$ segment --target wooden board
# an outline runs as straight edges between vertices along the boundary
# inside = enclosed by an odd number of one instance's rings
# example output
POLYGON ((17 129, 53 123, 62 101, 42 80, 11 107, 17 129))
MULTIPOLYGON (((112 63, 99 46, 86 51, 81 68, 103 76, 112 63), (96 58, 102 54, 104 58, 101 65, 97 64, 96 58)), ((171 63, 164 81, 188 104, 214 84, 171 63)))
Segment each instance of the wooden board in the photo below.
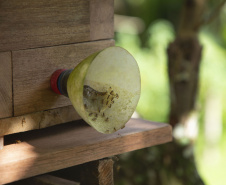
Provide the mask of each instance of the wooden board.
POLYGON ((114 36, 114 23, 113 25, 114 19, 114 1, 112 0, 91 0, 90 7, 90 28, 92 31, 90 32, 90 36, 91 40, 98 40, 104 38, 113 38, 114 36))
POLYGON ((172 140, 171 125, 160 123, 153 123, 137 119, 131 119, 126 125, 124 129, 120 130, 113 134, 103 134, 99 133, 89 126, 82 124, 78 124, 81 122, 74 122, 36 131, 32 131, 28 134, 21 134, 9 137, 5 136, 5 140, 21 140, 22 142, 18 144, 14 144, 6 145, 0 152, 0 172, 1 176, 0 180, 0 184, 7 183, 45 173, 73 166, 95 160, 135 150, 160 144, 168 142, 172 140))
POLYGON ((65 106, 67 107, 63 107, 45 111, 37 112, 20 116, 2 119, 0 119, 0 136, 16 133, 21 132, 38 129, 43 128, 44 128, 55 125, 72 121, 77 120, 82 118, 78 115, 73 106, 65 106))
POLYGON ((24 49, 58 45, 75 43, 94 40, 113 38, 113 19, 112 19, 114 12, 113 0, 102 0, 99 2, 96 0, 51 0, 47 1, 43 0, 36 1, 30 0, 9 0, 11 1, 0 0, 0 15, 1 19, 0 24, 0 51, 19 50, 24 49), (95 20, 95 25, 90 26, 91 21, 95 20), (108 11, 103 11, 106 7, 108 11), (98 18, 102 16, 102 20, 98 18), (101 29, 97 30, 100 26, 101 29), (103 3, 103 6, 100 4, 103 3))
MULTIPOLYGON (((12 116, 13 112, 12 106, 12 71, 11 56, 11 52, 0 52, 0 118, 8 117, 12 116)), ((1 30, 0 33, 1 35, 1 30)))
POLYGON ((12 52, 13 62, 13 79, 14 101, 14 116, 50 109, 71 105, 71 103, 69 99, 61 95, 58 95, 53 92, 50 87, 50 78, 53 72, 58 69, 62 68, 69 69, 73 68, 82 60, 91 54, 107 47, 115 45, 113 40, 105 40, 103 41, 99 41, 68 45, 34 49, 15 51, 12 52))
POLYGON ((0 150, 3 149, 4 143, 4 137, 2 136, 0 136, 0 150))

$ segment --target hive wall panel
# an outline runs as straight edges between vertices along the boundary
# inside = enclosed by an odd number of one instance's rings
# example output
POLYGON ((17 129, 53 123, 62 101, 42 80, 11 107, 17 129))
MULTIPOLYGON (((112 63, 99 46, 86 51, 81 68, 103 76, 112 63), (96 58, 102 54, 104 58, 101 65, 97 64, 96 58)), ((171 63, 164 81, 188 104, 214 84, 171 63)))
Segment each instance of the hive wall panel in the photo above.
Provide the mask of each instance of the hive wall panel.
POLYGON ((70 100, 66 97, 57 94, 52 91, 50 87, 50 79, 53 72, 58 69, 69 69, 73 68, 80 62, 85 58, 91 54, 98 51, 110 46, 114 45, 114 40, 106 40, 104 41, 98 41, 78 44, 59 46, 44 48, 33 49, 17 51, 12 52, 14 74, 13 72, 13 88, 15 93, 14 96, 14 115, 16 116, 34 112, 56 108, 71 105, 70 100))
POLYGON ((0 0, 0 51, 16 50, 41 47, 75 43, 94 40, 113 38, 113 15, 114 11, 113 0, 102 0, 99 2, 96 0, 42 0, 37 1, 31 0, 9 0, 11 1, 0 0), (103 2, 103 6, 99 4, 103 2), (92 21, 92 26, 90 26, 92 21), (97 30, 98 28, 102 29, 97 30))
POLYGON ((11 54, 10 52, 0 52, 0 118, 8 117, 12 116, 12 79, 11 54))

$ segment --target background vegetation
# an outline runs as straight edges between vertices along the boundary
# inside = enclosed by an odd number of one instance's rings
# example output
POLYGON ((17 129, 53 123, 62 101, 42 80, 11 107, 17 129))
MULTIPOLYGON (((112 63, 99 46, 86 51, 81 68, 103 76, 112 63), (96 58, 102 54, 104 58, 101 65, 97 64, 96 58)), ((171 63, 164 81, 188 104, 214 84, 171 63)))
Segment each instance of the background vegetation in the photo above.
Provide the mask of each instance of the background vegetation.
MULTIPOLYGON (((167 68, 167 55, 166 50, 169 43, 173 41, 178 25, 178 19, 183 1, 177 0, 166 1, 160 0, 115 0, 115 10, 116 14, 115 21, 115 33, 116 45, 122 46, 133 54, 139 64, 142 82, 142 92, 137 111, 142 118, 153 121, 162 122, 168 122, 169 106, 169 90, 167 68)), ((194 142, 196 159, 199 173, 204 181, 206 185, 224 185, 226 181, 226 174, 225 170, 226 162, 226 134, 226 107, 225 103, 226 97, 226 85, 225 81, 226 77, 226 6, 222 5, 221 9, 212 22, 204 26, 200 32, 199 38, 203 47, 200 75, 199 91, 196 103, 196 110, 192 117, 189 129, 186 131, 187 135, 179 128, 175 130, 174 135, 180 138, 182 142, 187 142, 187 136, 194 142)), ((117 184, 150 184, 150 179, 155 175, 151 169, 149 161, 155 161, 153 153, 159 150, 153 150, 145 149, 125 154, 120 156, 120 160, 125 161, 122 167, 119 161, 118 172, 121 177, 127 173, 126 177, 131 177, 130 179, 124 178, 116 179, 117 184), (127 168, 126 172, 121 168, 127 168)), ((207 2, 204 15, 208 18, 217 8, 222 1, 212 1, 207 2)))

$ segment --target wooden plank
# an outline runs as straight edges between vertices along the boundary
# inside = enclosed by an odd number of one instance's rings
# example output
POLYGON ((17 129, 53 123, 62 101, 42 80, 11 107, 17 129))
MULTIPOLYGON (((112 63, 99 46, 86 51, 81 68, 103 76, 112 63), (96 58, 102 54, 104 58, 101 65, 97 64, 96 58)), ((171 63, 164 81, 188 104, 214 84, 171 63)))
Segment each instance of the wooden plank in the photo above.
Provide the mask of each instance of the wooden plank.
POLYGON ((80 174, 81 172, 81 177, 80 184, 83 185, 114 185, 113 170, 113 165, 114 163, 112 159, 110 158, 107 158, 99 160, 90 162, 83 165, 80 174))
MULTIPOLYGON (((102 134, 95 131, 92 127, 73 122, 37 131, 31 131, 30 134, 18 134, 15 136, 10 136, 17 140, 21 140, 22 142, 18 144, 5 145, 3 149, 0 152, 0 172, 1 176, 0 180, 0 184, 7 183, 45 173, 69 167, 99 159, 135 150, 160 144, 168 142, 172 140, 171 126, 163 123, 151 123, 151 122, 138 119, 132 119, 127 123, 125 128, 112 134, 102 134)), ((5 141, 9 136, 5 136, 5 141)))
POLYGON ((98 40, 103 38, 113 38, 114 36, 114 0, 91 0, 90 3, 90 29, 92 30, 90 33, 90 39, 93 40, 98 40))
POLYGON ((0 136, 0 150, 3 149, 4 143, 4 136, 0 136))
POLYGON ((16 116, 34 112, 66 106, 72 104, 68 98, 61 95, 58 95, 53 92, 50 87, 50 78, 53 72, 59 68, 63 68, 68 69, 73 68, 82 60, 91 54, 107 47, 115 45, 113 40, 105 40, 103 41, 98 41, 78 44, 68 45, 34 49, 15 51, 12 52, 13 60, 13 78, 14 100, 14 115, 16 116))
POLYGON ((49 175, 42 175, 40 176, 39 176, 23 180, 12 183, 9 184, 12 185, 79 185, 80 183, 75 182, 65 179, 60 178, 55 176, 49 175))
POLYGON ((11 53, 9 52, 0 52, 0 118, 8 117, 12 116, 12 70, 11 57, 11 53))
POLYGON ((73 106, 65 106, 67 107, 63 107, 45 111, 37 112, 20 116, 2 119, 0 119, 0 136, 16 133, 21 132, 38 129, 40 128, 44 128, 59 124, 81 119, 80 117, 75 110, 73 106))
POLYGON ((64 44, 86 41, 89 39, 89 1, 71 0, 52 0, 46 1, 42 0, 38 1, 28 0, 14 0, 8 1, 0 0, 0 15, 1 19, 0 28, 1 32, 0 37, 0 49, 5 51, 10 50, 15 50, 31 48, 64 44))
POLYGON ((102 0, 103 6, 97 1, 89 0, 81 1, 83 0, 51 0, 47 1, 43 0, 36 1, 30 0, 12 0, 8 1, 0 0, 0 15, 1 19, 0 24, 0 51, 18 50, 32 48, 77 43, 79 42, 90 41, 90 35, 92 40, 96 40, 109 38, 113 38, 112 32, 113 30, 113 24, 112 17, 108 15, 114 11, 114 6, 112 6, 113 0, 102 0), (97 14, 99 19, 95 18, 95 23, 98 27, 93 30, 89 23, 97 14), (98 9, 93 9, 94 4, 97 3, 98 9), (109 12, 102 10, 106 7, 109 12), (111 7, 105 5, 111 3, 111 7), (90 14, 90 9, 92 9, 92 14, 90 14), (97 31, 99 25, 101 29, 97 31), (98 37, 94 36, 98 33, 98 37), (105 30, 106 26, 108 31, 105 30))

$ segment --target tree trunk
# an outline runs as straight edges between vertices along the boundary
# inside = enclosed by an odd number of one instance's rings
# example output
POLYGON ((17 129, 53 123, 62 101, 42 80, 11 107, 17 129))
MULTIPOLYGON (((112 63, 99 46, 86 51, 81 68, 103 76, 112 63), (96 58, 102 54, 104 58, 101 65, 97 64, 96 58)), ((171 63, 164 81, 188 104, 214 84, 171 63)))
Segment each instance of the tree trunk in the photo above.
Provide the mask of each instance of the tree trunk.
MULTIPOLYGON (((199 71, 201 59, 202 47, 199 42, 198 37, 198 33, 201 20, 202 21, 205 3, 205 0, 185 0, 185 1, 176 38, 172 43, 170 43, 167 51, 168 57, 168 71, 170 90, 170 96, 171 102, 170 106, 169 123, 174 127, 180 124, 184 127, 195 108, 195 103, 199 79, 199 71)), ((173 142, 164 146, 162 151, 163 155, 167 155, 170 161, 169 165, 165 164, 168 174, 170 171, 170 178, 167 178, 168 182, 162 184, 169 184, 198 185, 203 185, 204 183, 198 174, 194 157, 193 144, 188 137, 188 143, 183 145, 174 140, 173 142)))
POLYGON ((196 97, 199 78, 199 69, 201 58, 202 47, 199 42, 198 37, 198 32, 199 28, 198 26, 201 21, 202 14, 205 3, 205 0, 186 0, 183 9, 178 32, 176 38, 174 42, 170 43, 167 51, 168 55, 168 70, 170 89, 170 97, 171 101, 169 119, 170 124, 174 127, 177 123, 185 124, 188 117, 191 112, 194 108, 196 97))

